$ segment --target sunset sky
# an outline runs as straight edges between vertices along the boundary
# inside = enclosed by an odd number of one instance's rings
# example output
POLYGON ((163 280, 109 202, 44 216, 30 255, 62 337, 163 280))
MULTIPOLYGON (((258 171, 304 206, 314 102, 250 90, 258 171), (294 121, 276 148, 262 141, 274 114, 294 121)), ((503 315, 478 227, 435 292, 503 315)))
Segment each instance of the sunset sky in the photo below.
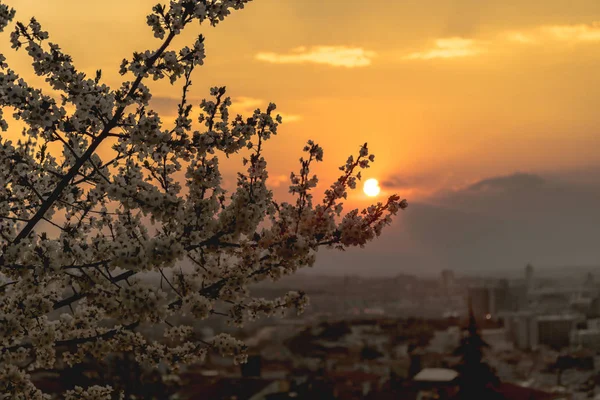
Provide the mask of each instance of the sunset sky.
MULTIPOLYGON (((322 181, 321 190, 337 177, 337 168, 366 141, 377 160, 364 176, 381 180, 383 194, 398 193, 416 205, 401 214, 390 235, 366 249, 364 254, 377 254, 387 274, 399 263, 411 271, 419 265, 431 265, 433 270, 447 267, 472 269, 485 262, 493 243, 501 243, 495 263, 519 267, 530 261, 545 265, 600 264, 600 252, 588 236, 598 237, 600 162, 600 2, 596 0, 406 0, 256 0, 215 28, 190 26, 174 47, 190 44, 198 33, 206 35, 206 64, 194 74, 191 101, 197 105, 211 86, 226 85, 234 103, 234 111, 248 112, 273 100, 285 119, 278 136, 268 143, 267 155, 272 186, 279 197, 285 199, 289 172, 296 169, 304 142, 313 138, 325 149, 325 161, 316 171, 322 181), (481 257, 475 258, 465 249, 450 240, 456 234, 469 241, 455 226, 468 224, 489 233, 489 242, 479 249, 481 257), (557 205, 534 217, 527 209, 546 210, 539 202, 564 199, 573 208, 566 210, 557 205), (515 221, 499 238, 496 224, 483 218, 515 221), (555 236, 545 237, 553 226, 574 242, 555 236), (583 212, 589 206, 584 228, 572 212, 583 212), (540 231, 523 232, 522 226, 540 226, 540 231), (432 242, 429 231, 447 235, 432 242), (508 236, 524 247, 518 251, 507 240, 508 236), (448 213, 469 214, 455 220, 448 213), (396 240, 407 244, 398 251, 396 240), (438 218, 431 217, 442 210, 447 213, 438 218)), ((144 20, 155 0, 84 1, 78 0, 7 0, 17 11, 16 20, 26 21, 34 15, 64 51, 72 55, 76 66, 90 74, 102 67, 106 83, 116 88, 122 79, 117 72, 120 61, 136 50, 154 49, 159 45, 144 20)), ((153 84, 154 106, 164 117, 175 114, 180 85, 153 84)), ((29 80, 33 75, 26 53, 8 50, 8 32, 2 33, 0 45, 11 66, 29 80)), ((358 191, 348 201, 353 208, 368 205, 368 200, 358 191)))

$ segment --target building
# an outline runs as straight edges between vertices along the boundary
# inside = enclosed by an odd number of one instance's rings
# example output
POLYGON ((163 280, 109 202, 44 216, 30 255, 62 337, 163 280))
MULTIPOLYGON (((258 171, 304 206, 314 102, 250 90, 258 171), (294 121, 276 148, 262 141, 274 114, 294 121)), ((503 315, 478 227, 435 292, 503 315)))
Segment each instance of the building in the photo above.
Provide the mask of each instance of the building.
POLYGON ((510 313, 503 313, 503 319, 504 325, 508 339, 512 341, 518 349, 525 350, 535 350, 538 346, 538 329, 536 317, 532 312, 512 312, 510 313))
POLYGON ((472 286, 468 288, 468 295, 471 300, 474 314, 477 320, 492 319, 497 319, 500 312, 509 311, 513 309, 511 301, 511 295, 508 281, 504 280, 500 280, 493 283, 476 286, 472 286))
POLYGON ((533 267, 531 264, 527 264, 525 268, 525 276, 526 286, 528 290, 532 290, 533 288, 534 272, 533 267))
POLYGON ((570 394, 562 393, 554 393, 532 388, 517 385, 510 383, 500 383, 498 389, 498 393, 502 395, 507 400, 568 400, 572 398, 570 394))
POLYGON ((471 301, 473 312, 477 320, 481 320, 487 318, 489 314, 491 316, 492 312, 491 308, 492 304, 490 292, 489 288, 486 286, 478 286, 474 287, 469 287, 468 292, 468 297, 471 301))
POLYGON ((497 328, 493 329, 481 329, 481 336, 484 341, 489 344, 491 348, 495 351, 509 351, 514 349, 514 343, 508 339, 508 335, 505 328, 497 328))
POLYGON ((511 294, 508 282, 506 279, 502 279, 495 284, 490 287, 490 309, 492 317, 496 318, 499 312, 508 311, 512 310, 511 303, 510 303, 512 295, 511 294))
POLYGON ((570 342, 572 347, 590 349, 600 351, 600 330, 592 329, 584 329, 580 330, 573 330, 571 333, 570 342))
POLYGON ((219 400, 223 399, 252 400, 264 399, 268 396, 274 394, 289 391, 289 383, 285 381, 268 380, 257 378, 236 378, 216 377, 212 379, 189 376, 185 386, 180 391, 179 395, 188 400, 211 399, 219 400))
POLYGON ((593 319, 589 319, 585 322, 587 322, 587 328, 591 330, 596 330, 600 331, 600 318, 595 318, 593 319))
POLYGON ((455 285, 455 279, 454 272, 451 270, 446 269, 441 271, 441 285, 445 295, 449 295, 450 291, 451 292, 455 285))
POLYGON ((440 368, 425 368, 415 375, 413 379, 415 386, 419 389, 419 393, 416 399, 431 399, 450 398, 454 396, 458 393, 459 383, 459 376, 458 372, 452 369, 440 368))
POLYGON ((520 311, 522 312, 503 313, 502 317, 508 340, 512 340, 516 347, 522 350, 534 350, 541 345, 557 349, 568 347, 571 343, 571 338, 579 338, 573 332, 576 328, 577 324, 583 320, 581 316, 577 314, 539 315, 530 311, 520 311))
POLYGON ((459 345, 462 334, 460 327, 456 326, 452 326, 447 328, 447 330, 441 331, 435 331, 434 334, 427 347, 427 350, 432 353, 452 353, 456 348, 459 345))
POLYGON ((553 315, 537 316, 538 339, 538 343, 556 349, 560 349, 570 346, 571 332, 576 329, 577 323, 582 320, 581 317, 575 314, 564 314, 562 315, 553 315))
POLYGON ((594 275, 590 272, 588 272, 585 277, 584 280, 583 285, 586 287, 595 287, 594 275))

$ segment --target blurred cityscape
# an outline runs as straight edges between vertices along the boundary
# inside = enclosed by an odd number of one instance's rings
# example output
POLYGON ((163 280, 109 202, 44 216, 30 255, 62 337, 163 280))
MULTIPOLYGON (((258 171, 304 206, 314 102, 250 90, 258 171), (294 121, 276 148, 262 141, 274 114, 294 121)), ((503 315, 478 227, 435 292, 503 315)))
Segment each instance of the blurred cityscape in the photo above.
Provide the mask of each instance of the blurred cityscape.
MULTIPOLYGON (((227 331, 245 340, 250 349, 248 364, 234 365, 232 361, 211 355, 201 364, 188 367, 166 380, 157 378, 167 371, 144 369, 127 354, 117 355, 102 366, 93 364, 36 373, 36 384, 49 392, 59 393, 77 382, 85 384, 102 384, 117 379, 127 393, 150 399, 234 399, 239 400, 320 399, 451 399, 458 391, 461 358, 456 351, 465 335, 470 311, 485 344, 484 359, 499 380, 496 391, 507 399, 600 399, 600 282, 596 282, 591 271, 577 268, 543 272, 528 264, 515 276, 495 277, 464 276, 447 269, 438 276, 427 278, 405 275, 386 278, 314 276, 298 274, 274 283, 265 283, 252 288, 256 296, 270 298, 283 295, 290 290, 305 290, 312 302, 303 315, 261 319, 242 328, 227 327, 218 320, 179 322, 195 325, 196 330, 208 339, 216 332, 227 331)), ((144 334, 159 339, 163 332, 147 329, 144 334)))

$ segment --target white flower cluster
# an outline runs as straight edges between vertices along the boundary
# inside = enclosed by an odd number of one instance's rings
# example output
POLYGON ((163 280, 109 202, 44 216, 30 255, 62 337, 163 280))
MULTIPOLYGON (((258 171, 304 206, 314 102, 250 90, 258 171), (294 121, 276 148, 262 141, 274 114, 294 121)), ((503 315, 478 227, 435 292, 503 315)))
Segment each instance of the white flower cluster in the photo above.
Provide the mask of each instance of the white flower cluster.
MULTIPOLYGON (((72 390, 67 391, 65 394, 65 400, 77 400, 81 399, 92 400, 113 400, 113 389, 108 386, 99 386, 95 385, 85 389, 79 386, 77 386, 72 390)), ((121 394, 118 398, 120 399, 124 398, 121 394)))
POLYGON ((233 359, 236 364, 246 362, 247 358, 247 354, 246 353, 247 347, 244 342, 239 340, 228 334, 222 333, 213 338, 212 343, 213 348, 223 356, 233 356, 233 359))
POLYGON ((236 312, 241 314, 236 317, 240 319, 240 323, 243 322, 244 317, 241 313, 245 311, 247 314, 246 320, 252 321, 258 318, 262 314, 266 316, 271 316, 278 313, 283 317, 289 309, 294 308, 299 316, 309 304, 309 299, 304 292, 290 291, 283 297, 277 298, 273 300, 267 300, 263 298, 253 298, 245 304, 239 306, 237 310, 233 310, 232 315, 236 312))
POLYGON ((213 301, 201 295, 198 292, 194 291, 188 294, 184 299, 184 309, 182 310, 184 314, 189 311, 192 316, 200 320, 208 318, 210 314, 214 307, 213 301))
POLYGON ((30 379, 30 375, 26 373, 15 365, 5 364, 0 364, 0 392, 0 399, 23 400, 48 400, 52 398, 49 394, 44 394, 34 386, 30 379))
MULTIPOLYGON (((362 211, 354 210, 343 216, 343 202, 374 158, 365 144, 340 169, 342 174, 328 189, 322 202, 314 202, 312 193, 319 181, 310 169, 323 159, 323 149, 313 141, 307 142, 298 172, 292 173, 289 191, 296 197, 294 202, 277 202, 267 185, 268 171, 263 149, 282 123, 273 103, 247 117, 230 115, 231 100, 223 87, 211 87, 210 98, 195 106, 186 101, 193 71, 204 59, 203 37, 177 51, 169 49, 173 40, 192 20, 215 25, 235 9, 241 8, 250 0, 171 0, 168 6, 155 6, 146 21, 162 44, 157 49, 139 52, 121 65, 121 73, 134 76, 114 90, 103 83, 101 70, 93 79, 76 70, 71 57, 62 52, 34 18, 26 24, 17 22, 10 39, 13 47, 27 51, 37 75, 44 77, 58 97, 31 87, 10 68, 4 56, 0 55, 0 129, 10 129, 1 112, 11 108, 13 117, 25 122, 24 139, 15 143, 0 136, 0 393, 9 399, 48 399, 31 383, 28 372, 55 367, 60 361, 73 366, 88 357, 101 359, 114 352, 132 352, 137 362, 155 366, 163 362, 175 373, 181 364, 201 362, 211 350, 240 362, 246 361, 246 345, 226 333, 203 341, 191 326, 177 326, 171 322, 184 314, 197 319, 221 318, 236 326, 262 316, 283 315, 292 308, 301 313, 309 302, 305 293, 294 291, 274 300, 253 297, 249 285, 266 280, 275 280, 314 264, 319 247, 362 246, 377 236, 408 203, 395 195, 362 211), (174 127, 166 127, 158 112, 149 108, 151 94, 143 79, 185 81, 174 127), (218 158, 238 153, 243 158, 235 190, 225 191, 218 158), (151 341, 136 330, 141 326, 166 328, 163 342, 151 341), (140 277, 148 270, 160 276, 160 284, 151 284, 140 277), (194 106, 199 111, 196 127, 191 117, 194 106), (181 269, 183 260, 193 263, 192 269, 181 269), (54 153, 58 143, 63 154, 54 153), (48 317, 55 312, 61 313, 59 318, 48 317)), ((95 387, 70 390, 65 398, 103 399, 118 396, 110 387, 95 387)), ((0 3, 0 30, 11 24, 15 11, 0 3)))
POLYGON ((204 38, 200 35, 195 42, 192 48, 186 46, 177 53, 174 51, 165 51, 157 57, 157 53, 148 50, 143 53, 134 53, 131 61, 124 59, 121 64, 119 72, 123 75, 128 71, 132 72, 136 77, 147 77, 151 76, 156 81, 168 76, 172 84, 186 72, 186 68, 202 65, 205 57, 204 38))
POLYGON ((10 8, 6 5, 2 4, 0 4, 0 32, 2 32, 7 25, 11 22, 14 17, 15 13, 14 9, 10 8))

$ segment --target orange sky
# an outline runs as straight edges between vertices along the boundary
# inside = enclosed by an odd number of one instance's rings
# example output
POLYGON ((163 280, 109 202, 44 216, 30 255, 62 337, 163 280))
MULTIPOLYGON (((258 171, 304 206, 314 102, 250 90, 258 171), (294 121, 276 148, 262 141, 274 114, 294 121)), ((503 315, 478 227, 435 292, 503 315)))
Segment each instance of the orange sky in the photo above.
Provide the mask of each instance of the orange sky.
MULTIPOLYGON (((461 186, 487 177, 510 174, 517 171, 534 172, 561 171, 600 165, 600 114, 597 110, 600 99, 600 22, 600 3, 596 0, 485 0, 428 0, 391 2, 387 0, 256 0, 215 28, 191 25, 174 46, 189 45, 200 31, 206 35, 207 64, 194 73, 191 97, 196 105, 208 92, 209 86, 226 85, 238 109, 250 111, 273 100, 285 119, 279 135, 269 142, 267 154, 273 185, 284 182, 300 156, 303 143, 312 138, 325 148, 325 161, 316 171, 324 183, 336 179, 337 167, 366 140, 378 158, 365 176, 390 182, 383 192, 397 191, 403 197, 416 200, 438 189, 461 186)), ((158 46, 144 20, 155 0, 107 0, 99 1, 63 0, 6 0, 17 9, 17 20, 25 21, 33 14, 63 50, 73 56, 76 66, 92 75, 97 68, 103 68, 105 82, 116 87, 122 78, 117 73, 120 60, 135 51, 158 46)), ((164 115, 173 114, 180 85, 151 85, 158 109, 164 115)), ((10 51, 7 31, 0 35, 1 48, 11 66, 27 79, 33 75, 25 52, 10 51)))

